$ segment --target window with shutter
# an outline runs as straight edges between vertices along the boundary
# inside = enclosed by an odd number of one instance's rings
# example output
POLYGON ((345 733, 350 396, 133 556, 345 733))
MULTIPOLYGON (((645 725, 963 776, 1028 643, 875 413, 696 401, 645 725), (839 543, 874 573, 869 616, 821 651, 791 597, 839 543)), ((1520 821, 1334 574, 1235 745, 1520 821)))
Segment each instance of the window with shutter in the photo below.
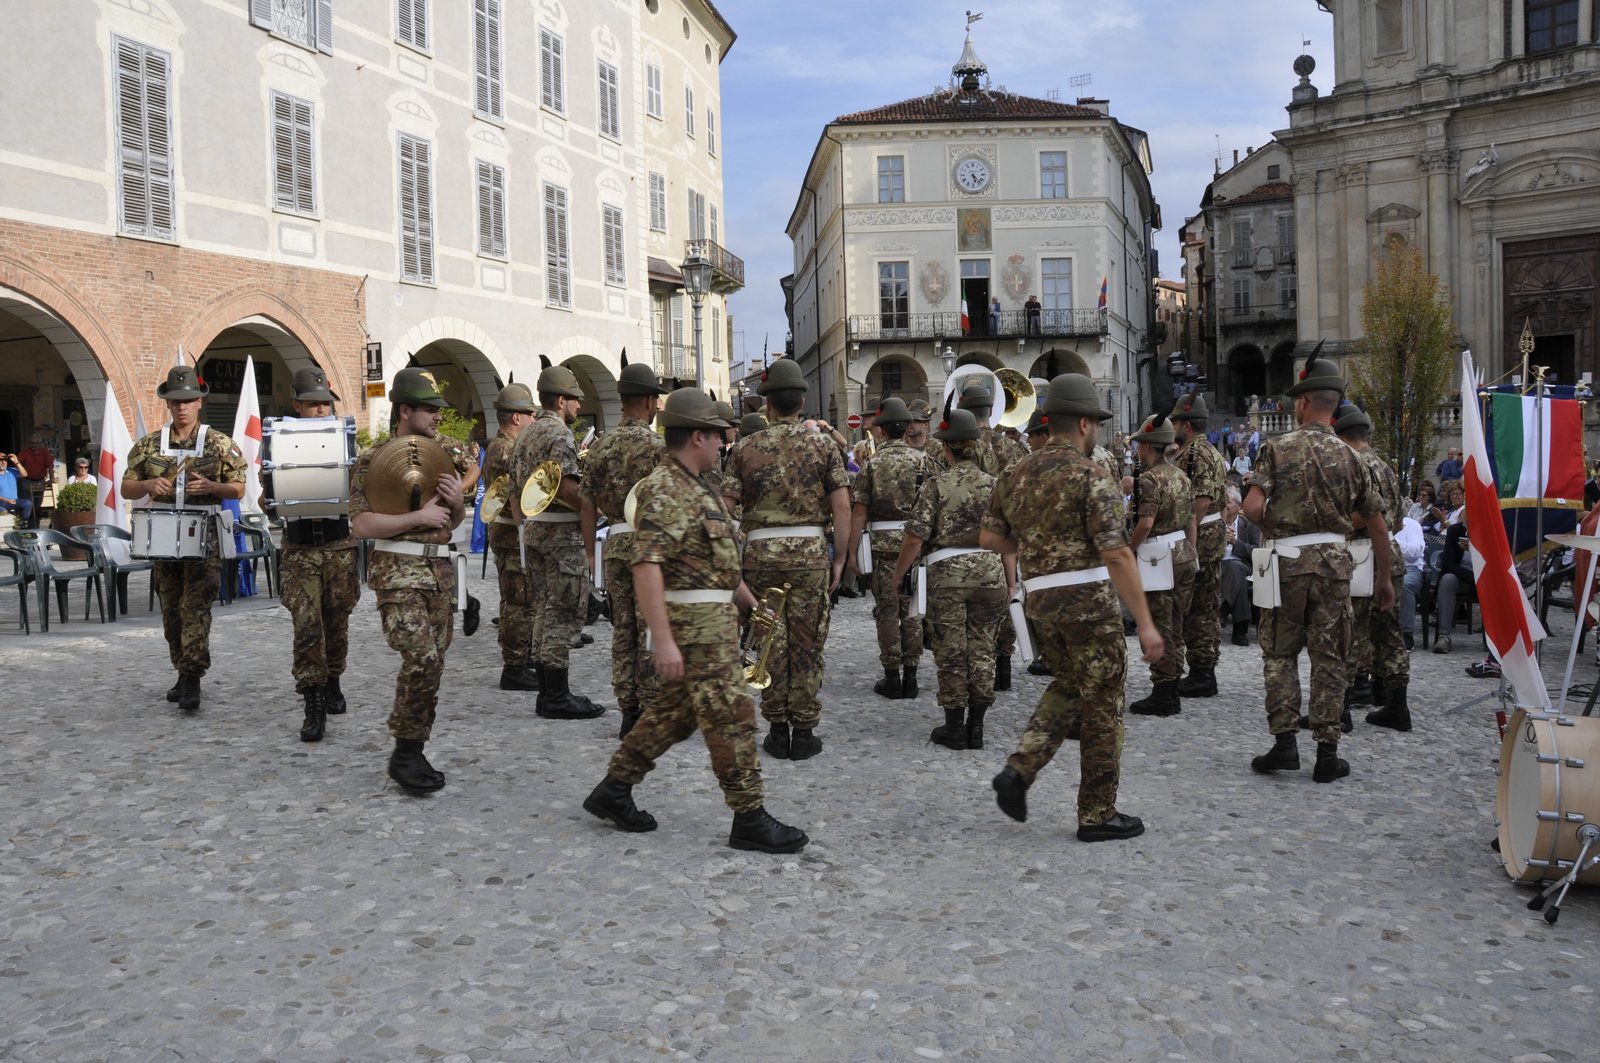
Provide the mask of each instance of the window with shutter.
POLYGON ((505 175, 503 167, 480 160, 477 164, 477 207, 478 251, 480 255, 502 259, 506 257, 505 191, 505 175))
POLYGON ((664 117, 663 71, 659 65, 649 64, 646 68, 647 96, 647 114, 652 117, 659 118, 664 117))
POLYGON ((546 183, 544 187, 545 234, 546 240, 547 303, 554 307, 571 308, 571 274, 567 193, 564 188, 546 183))
POLYGON ((301 46, 328 54, 332 54, 333 0, 248 0, 250 24, 301 46))
POLYGON ((626 284, 624 233, 623 211, 619 207, 608 205, 602 207, 603 221, 604 268, 606 283, 620 286, 626 284))
POLYGON ((431 188, 431 145, 428 141, 405 134, 400 134, 398 155, 401 238, 401 273, 404 280, 430 284, 434 283, 434 239, 431 188))
POLYGON ((714 243, 720 242, 718 216, 718 207, 714 204, 710 204, 708 209, 709 211, 709 239, 714 243))
POLYGON ((501 0, 474 0, 474 39, 475 110, 479 117, 499 121, 503 118, 501 20, 501 0))
POLYGON ((712 157, 717 156, 716 113, 712 108, 708 107, 707 112, 706 133, 708 154, 712 157))
POLYGON ((711 313, 711 328, 710 333, 712 362, 721 363, 721 309, 713 307, 711 313))
POLYGON ((692 87, 686 83, 685 88, 685 111, 686 135, 692 140, 695 136, 695 108, 694 93, 692 87))
POLYGON ((314 149, 313 106, 311 102, 273 91, 274 203, 277 209, 313 216, 316 211, 314 149))
POLYGON ((428 0, 396 0, 396 39, 400 42, 426 52, 429 48, 429 20, 428 0))
POLYGON ((667 227, 667 186, 665 174, 652 171, 649 175, 650 209, 650 229, 657 231, 665 231, 667 227))
POLYGON ((129 234, 170 240, 175 238, 174 172, 171 146, 170 57, 164 52, 121 38, 113 38, 117 90, 116 109, 116 131, 118 150, 119 231, 129 234))
POLYGON ((599 128, 601 135, 620 141, 621 137, 620 124, 619 74, 618 68, 602 60, 598 62, 599 128))
POLYGON ((688 196, 689 239, 700 240, 706 238, 706 204, 705 197, 694 190, 689 188, 688 196))
POLYGON ((561 114, 565 113, 564 96, 563 46, 562 37, 542 27, 540 31, 541 73, 541 106, 561 114))

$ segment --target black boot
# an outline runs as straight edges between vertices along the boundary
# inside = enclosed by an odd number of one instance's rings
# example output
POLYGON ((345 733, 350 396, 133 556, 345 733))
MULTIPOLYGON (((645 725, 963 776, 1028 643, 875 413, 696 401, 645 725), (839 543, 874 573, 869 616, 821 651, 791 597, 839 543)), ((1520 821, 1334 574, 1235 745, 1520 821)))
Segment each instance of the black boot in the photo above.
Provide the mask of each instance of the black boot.
POLYGON ((1388 686, 1385 680, 1374 674, 1371 678, 1371 704, 1376 707, 1381 707, 1387 704, 1388 686))
POLYGON ((1012 684, 1012 663, 1010 655, 997 656, 995 667, 995 673, 993 689, 998 692, 1010 691, 1012 684))
POLYGON ((546 718, 571 720, 597 718, 605 713, 604 706, 596 705, 588 698, 570 693, 568 669, 545 666, 542 671, 542 682, 536 702, 536 715, 546 718))
POLYGON ((784 824, 772 817, 762 806, 750 811, 735 813, 728 841, 729 846, 736 849, 780 854, 797 852, 810 840, 803 830, 784 824))
POLYGON ((423 754, 424 741, 397 739, 388 764, 388 775, 402 788, 413 793, 430 793, 443 788, 446 782, 443 774, 434 769, 423 754))
POLYGON ((1027 817, 1026 800, 1026 792, 1029 786, 1016 769, 1008 765, 992 779, 992 786, 996 792, 997 805, 1009 817, 1019 822, 1025 822, 1027 817))
POLYGON ((902 668, 901 685, 901 698, 909 700, 917 698, 919 691, 917 680, 917 665, 909 665, 902 668))
POLYGON ((1385 684, 1385 698, 1384 707, 1366 715, 1366 722, 1372 725, 1391 728, 1401 732, 1409 732, 1413 727, 1407 702, 1408 680, 1391 680, 1385 684))
POLYGON ((1316 759, 1314 767, 1313 778, 1316 783, 1331 782, 1349 775, 1349 764, 1337 756, 1337 743, 1318 742, 1316 759))
POLYGON ((945 723, 931 732, 930 739, 934 743, 953 750, 963 750, 968 748, 967 733, 964 721, 965 713, 962 708, 944 709, 945 723))
POLYGON ((762 747, 765 752, 778 759, 788 759, 792 740, 790 725, 786 722, 775 722, 770 725, 770 731, 763 742, 762 747))
POLYGON ((1042 656, 1035 658, 1028 666, 1027 670, 1030 675, 1045 677, 1053 675, 1048 665, 1042 656))
POLYGON ((1283 770, 1299 770, 1300 764, 1295 731, 1291 731, 1275 735, 1275 744, 1266 754, 1253 758, 1251 765, 1254 770, 1263 773, 1270 773, 1283 770))
POLYGON ((821 752, 823 747, 822 740, 814 735, 812 729, 795 727, 792 733, 789 748, 789 760, 802 760, 811 758, 821 752))
POLYGON ((328 715, 341 715, 347 713, 347 702, 342 692, 339 676, 329 676, 324 686, 324 698, 325 710, 328 715))
POLYGON ((175 703, 179 701, 183 686, 183 676, 180 674, 172 687, 166 692, 165 697, 166 701, 170 703, 175 703))
POLYGON ((876 694, 889 699, 901 699, 903 688, 899 667, 884 666, 884 677, 875 683, 874 690, 876 694))
POLYGON ((1205 666, 1192 665, 1188 674, 1179 684, 1178 693, 1181 697, 1198 697, 1202 698, 1215 696, 1218 691, 1214 665, 1205 666))
POLYGON ((1154 682, 1151 694, 1147 697, 1130 705, 1128 711, 1133 714, 1166 717, 1178 714, 1181 710, 1181 702, 1178 689, 1179 683, 1175 680, 1154 682))
POLYGON ((477 631, 480 625, 481 613, 481 601, 468 593, 466 606, 463 611, 462 624, 462 632, 464 636, 470 637, 477 631))
POLYGON ((304 720, 298 736, 304 742, 319 742, 325 735, 326 707, 324 687, 314 686, 306 689, 304 693, 304 720))
POLYGON ((1345 702, 1347 708, 1355 706, 1374 703, 1374 695, 1372 677, 1366 673, 1357 673, 1352 682, 1347 686, 1345 702))
POLYGON ((626 737, 642 715, 642 709, 636 708, 622 708, 621 713, 622 718, 618 736, 619 740, 626 737))
POLYGON ((966 721, 967 749, 979 750, 984 748, 984 734, 983 725, 985 716, 990 706, 989 703, 974 702, 969 704, 966 721))
POLYGON ((631 794, 632 785, 608 775, 583 802, 583 808, 596 817, 609 820, 621 830, 634 833, 654 831, 657 827, 657 822, 651 814, 637 808, 631 794))
POLYGON ((1231 640, 1232 644, 1241 647, 1249 645, 1248 632, 1249 623, 1246 619, 1245 621, 1236 621, 1233 625, 1231 640))
POLYGON ((180 710, 187 713, 192 713, 199 710, 201 699, 200 676, 194 675, 180 675, 178 686, 179 695, 177 701, 180 710))
POLYGON ((1341 732, 1347 734, 1353 732, 1353 720, 1351 710, 1347 707, 1341 711, 1340 724, 1341 732))
POLYGON ((525 691, 538 691, 540 687, 537 673, 526 665, 503 665, 499 686, 502 690, 525 691))

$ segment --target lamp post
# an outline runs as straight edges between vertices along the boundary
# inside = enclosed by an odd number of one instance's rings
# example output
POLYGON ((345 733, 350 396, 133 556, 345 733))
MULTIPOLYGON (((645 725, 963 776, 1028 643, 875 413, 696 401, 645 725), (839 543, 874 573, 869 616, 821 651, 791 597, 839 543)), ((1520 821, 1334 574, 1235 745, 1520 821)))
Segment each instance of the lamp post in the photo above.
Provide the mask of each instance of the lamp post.
POLYGON ((941 361, 947 378, 956 369, 957 356, 952 347, 947 345, 941 355, 941 361))
POLYGON ((702 254, 702 245, 692 241, 688 245, 686 257, 681 267, 685 290, 692 302, 692 317, 696 372, 695 381, 696 387, 705 390, 702 332, 702 304, 710 286, 712 263, 702 254))

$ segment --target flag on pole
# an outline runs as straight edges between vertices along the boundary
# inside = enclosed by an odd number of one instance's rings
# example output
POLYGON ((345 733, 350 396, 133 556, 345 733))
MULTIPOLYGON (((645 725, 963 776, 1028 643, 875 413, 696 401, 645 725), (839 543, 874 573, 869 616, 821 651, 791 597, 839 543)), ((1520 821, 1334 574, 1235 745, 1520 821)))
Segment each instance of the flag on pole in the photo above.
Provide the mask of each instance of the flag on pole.
POLYGON ((1100 289, 1098 301, 1098 309, 1105 310, 1107 306, 1109 286, 1109 277, 1105 275, 1100 289))
POLYGON ((133 406, 135 421, 135 440, 141 439, 148 433, 142 412, 142 405, 137 399, 133 399, 133 406))
MULTIPOLYGON (((120 494, 120 485, 126 471, 128 457, 133 445, 116 395, 108 383, 105 394, 103 418, 98 440, 100 447, 97 481, 95 522, 131 530, 131 520, 120 494)), ((128 560, 125 541, 109 540, 105 543, 108 554, 119 564, 128 560)))
POLYGON ((259 512, 261 449, 263 440, 259 400, 256 389, 253 357, 247 356, 241 387, 241 395, 232 432, 232 438, 243 454, 246 464, 246 491, 240 505, 245 512, 259 512))
POLYGON ((967 300, 963 297, 960 304, 960 327, 964 333, 970 330, 970 324, 967 300))
POLYGON ((1472 559, 1485 636, 1492 654, 1500 662, 1504 676, 1514 689, 1516 703, 1520 706, 1550 708, 1551 703, 1535 654, 1535 644, 1546 634, 1523 591, 1517 575, 1501 515, 1499 495, 1489 461, 1487 443, 1477 401, 1476 376, 1470 351, 1463 352, 1462 431, 1465 465, 1463 479, 1472 559))
POLYGON ((1537 407, 1534 396, 1500 393, 1489 396, 1494 468, 1501 498, 1541 498, 1540 483, 1543 479, 1542 497, 1553 499, 1579 499, 1583 498, 1582 417, 1579 401, 1545 396, 1537 407))

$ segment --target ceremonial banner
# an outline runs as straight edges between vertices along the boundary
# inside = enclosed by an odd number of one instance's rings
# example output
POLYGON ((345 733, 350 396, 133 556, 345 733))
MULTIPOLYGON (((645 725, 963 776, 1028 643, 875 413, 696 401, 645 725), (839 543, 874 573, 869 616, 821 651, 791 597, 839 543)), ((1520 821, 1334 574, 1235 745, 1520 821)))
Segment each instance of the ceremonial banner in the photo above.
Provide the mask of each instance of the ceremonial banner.
MULTIPOLYGON (((126 471, 128 456, 133 444, 114 391, 108 383, 105 393, 103 418, 98 440, 100 447, 94 523, 113 525, 131 531, 131 519, 122 503, 119 486, 126 471)), ((120 540, 108 540, 105 544, 108 555, 120 565, 128 560, 127 543, 120 540)))
POLYGON ((246 492, 240 504, 243 512, 259 512, 261 451, 263 441, 259 399, 257 394, 253 358, 247 356, 242 381, 240 401, 237 407, 232 437, 244 456, 246 467, 246 492))

